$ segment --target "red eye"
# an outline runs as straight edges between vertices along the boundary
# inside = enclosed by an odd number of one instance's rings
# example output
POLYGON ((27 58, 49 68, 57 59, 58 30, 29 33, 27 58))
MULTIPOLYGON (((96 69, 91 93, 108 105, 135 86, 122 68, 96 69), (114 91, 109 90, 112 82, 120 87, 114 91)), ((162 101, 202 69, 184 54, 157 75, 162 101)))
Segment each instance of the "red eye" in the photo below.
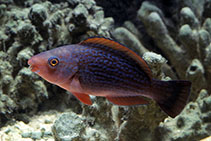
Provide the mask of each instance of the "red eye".
POLYGON ((53 67, 54 67, 59 64, 59 60, 57 58, 53 58, 49 60, 49 64, 53 67))

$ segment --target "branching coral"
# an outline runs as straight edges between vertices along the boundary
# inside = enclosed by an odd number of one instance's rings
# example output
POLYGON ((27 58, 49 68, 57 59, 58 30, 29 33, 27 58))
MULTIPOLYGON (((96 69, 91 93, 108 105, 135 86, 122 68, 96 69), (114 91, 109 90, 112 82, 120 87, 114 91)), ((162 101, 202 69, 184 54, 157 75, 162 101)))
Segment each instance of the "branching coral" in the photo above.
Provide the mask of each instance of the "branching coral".
POLYGON ((210 125, 211 119, 210 121, 211 113, 211 98, 207 92, 206 90, 202 89, 200 93, 199 92, 199 96, 196 101, 197 102, 191 102, 187 105, 185 109, 181 114, 181 115, 177 117, 174 119, 168 119, 170 118, 165 119, 165 121, 161 123, 155 131, 154 141, 155 140, 199 140, 210 135, 211 131, 211 123, 210 125))
MULTIPOLYGON (((28 59, 35 54, 57 46, 66 44, 77 43, 86 37, 94 35, 109 36, 109 30, 114 22, 112 18, 104 18, 104 13, 101 7, 98 7, 93 0, 86 1, 82 0, 79 0, 74 3, 71 1, 65 2, 61 2, 58 4, 47 1, 43 2, 33 1, 21 1, 17 4, 25 7, 21 8, 11 1, 5 2, 0 1, 0 19, 1 24, 0 33, 0 60, 1 64, 0 71, 0 90, 2 99, 0 106, 0 113, 4 119, 11 118, 7 115, 15 116, 18 111, 28 111, 32 114, 36 112, 40 103, 47 99, 45 98, 52 96, 52 91, 47 91, 47 86, 44 81, 40 81, 38 77, 27 68, 26 69, 28 59)), ((56 91, 61 91, 60 94, 65 92, 58 89, 55 89, 54 93, 58 93, 56 91)))
MULTIPOLYGON (((62 139, 66 135, 72 139, 75 130, 76 140, 86 139, 123 140, 151 140, 153 135, 155 140, 163 139, 170 140, 200 138, 210 134, 210 98, 209 94, 211 90, 209 86, 211 82, 211 25, 210 8, 211 0, 198 0, 174 1, 175 6, 165 8, 164 0, 146 1, 139 1, 133 0, 134 10, 130 7, 126 13, 130 13, 135 10, 137 13, 131 16, 121 27, 116 27, 113 31, 114 23, 114 19, 110 17, 104 18, 104 11, 115 11, 113 8, 104 10, 96 4, 94 0, 59 0, 40 1, 36 0, 18 1, 0 1, 0 64, 0 116, 1 126, 7 120, 11 118, 18 118, 21 112, 33 114, 45 104, 50 107, 62 105, 62 101, 68 101, 68 96, 59 88, 46 83, 28 69, 26 62, 33 55, 60 45, 76 43, 90 36, 96 35, 110 37, 110 33, 117 40, 133 50, 143 57, 150 67, 154 78, 166 80, 173 79, 189 79, 192 83, 192 100, 196 99, 200 90, 200 96, 195 103, 191 102, 186 108, 182 114, 173 120, 169 117, 164 123, 159 124, 166 116, 152 100, 149 105, 145 105, 138 107, 119 107, 108 103, 105 99, 92 97, 93 105, 91 106, 80 105, 78 101, 71 100, 70 109, 70 113, 62 115, 54 125, 53 130, 55 138, 62 139), (169 135, 174 135, 174 133, 178 129, 188 134, 176 136, 169 138, 169 135), (198 116, 190 123, 188 119, 194 117, 196 115, 198 116), (136 11, 139 4, 141 3, 139 11, 136 11), (167 9, 174 9, 166 14, 167 9), (47 101, 48 96, 53 102, 47 101), (190 136, 197 131, 196 136, 190 136), (70 122, 71 116, 75 121, 70 122), (199 133, 200 129, 204 129, 202 133, 199 133), (152 50, 158 53, 148 52, 152 50), (136 14, 139 20, 135 19, 136 14), (175 127, 171 128, 172 123, 175 127), (65 127, 60 130, 61 126, 65 127), (208 90, 201 90, 203 88, 208 90)), ((115 1, 115 5, 120 8, 130 3, 125 0, 120 2, 115 1)), ((117 21, 121 21, 128 17, 124 17, 117 21)), ((106 4, 110 4, 108 0, 106 4)))
POLYGON ((187 79, 193 82, 192 92, 195 93, 195 97, 193 94, 192 98, 196 99, 196 94, 203 88, 207 88, 207 81, 209 81, 210 71, 207 67, 207 63, 210 62, 209 52, 210 44, 210 35, 209 31, 210 25, 209 26, 210 17, 204 17, 204 20, 198 20, 203 18, 203 12, 205 13, 207 9, 201 9, 204 10, 201 14, 202 17, 197 18, 192 10, 188 7, 181 8, 180 14, 178 13, 180 17, 179 22, 180 26, 179 27, 179 31, 176 37, 172 37, 165 23, 167 23, 166 19, 162 16, 164 15, 160 9, 154 5, 148 2, 144 2, 138 12, 138 16, 143 23, 149 36, 153 39, 157 46, 167 58, 172 66, 176 71, 177 75, 182 79, 187 79))

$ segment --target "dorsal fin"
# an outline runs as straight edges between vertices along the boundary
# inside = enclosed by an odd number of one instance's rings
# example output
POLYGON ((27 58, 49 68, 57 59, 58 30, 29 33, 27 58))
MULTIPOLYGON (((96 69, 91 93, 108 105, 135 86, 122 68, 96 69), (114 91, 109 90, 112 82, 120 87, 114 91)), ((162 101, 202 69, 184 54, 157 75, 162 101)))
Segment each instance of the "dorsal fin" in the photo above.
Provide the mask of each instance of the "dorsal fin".
POLYGON ((138 55, 130 49, 119 43, 113 40, 107 38, 101 37, 92 37, 90 38, 89 38, 79 43, 81 45, 98 44, 106 46, 111 48, 117 50, 124 52, 138 63, 146 74, 147 74, 150 79, 152 79, 152 74, 150 69, 146 62, 138 55))

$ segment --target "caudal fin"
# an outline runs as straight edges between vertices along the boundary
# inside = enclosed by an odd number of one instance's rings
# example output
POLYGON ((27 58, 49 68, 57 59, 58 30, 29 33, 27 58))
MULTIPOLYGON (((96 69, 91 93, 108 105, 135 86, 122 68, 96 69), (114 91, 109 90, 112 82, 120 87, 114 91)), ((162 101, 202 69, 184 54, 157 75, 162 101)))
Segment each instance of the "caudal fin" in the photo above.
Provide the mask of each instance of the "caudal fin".
POLYGON ((157 102, 163 111, 167 113, 168 115, 172 117, 176 117, 184 108, 189 98, 190 92, 191 82, 187 81, 183 81, 178 80, 174 81, 166 81, 154 80, 153 83, 153 97, 157 102))

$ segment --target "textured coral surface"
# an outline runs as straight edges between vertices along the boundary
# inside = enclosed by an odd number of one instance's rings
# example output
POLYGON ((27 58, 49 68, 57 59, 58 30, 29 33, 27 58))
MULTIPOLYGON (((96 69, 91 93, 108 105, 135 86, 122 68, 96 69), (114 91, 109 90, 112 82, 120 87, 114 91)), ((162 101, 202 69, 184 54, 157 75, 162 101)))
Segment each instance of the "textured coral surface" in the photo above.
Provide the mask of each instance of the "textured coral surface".
POLYGON ((123 141, 152 140, 182 140, 199 140, 208 136, 211 134, 211 86, 211 0, 177 0, 173 1, 155 0, 131 0, 130 2, 126 0, 109 0, 105 1, 97 0, 9 0, 0 0, 0 118, 0 140, 12 141, 13 140, 65 140, 69 141, 92 140, 108 141, 119 140, 123 141), (93 105, 89 106, 83 105, 68 92, 45 81, 35 74, 28 68, 27 61, 30 57, 36 54, 62 45, 78 43, 84 39, 91 36, 103 36, 112 38, 127 46, 141 56, 147 62, 153 73, 153 77, 161 80, 180 79, 190 80, 192 84, 190 101, 187 105, 182 113, 173 119, 164 114, 153 100, 149 103, 151 104, 131 107, 123 107, 114 105, 102 98, 96 97, 92 97, 93 105))

